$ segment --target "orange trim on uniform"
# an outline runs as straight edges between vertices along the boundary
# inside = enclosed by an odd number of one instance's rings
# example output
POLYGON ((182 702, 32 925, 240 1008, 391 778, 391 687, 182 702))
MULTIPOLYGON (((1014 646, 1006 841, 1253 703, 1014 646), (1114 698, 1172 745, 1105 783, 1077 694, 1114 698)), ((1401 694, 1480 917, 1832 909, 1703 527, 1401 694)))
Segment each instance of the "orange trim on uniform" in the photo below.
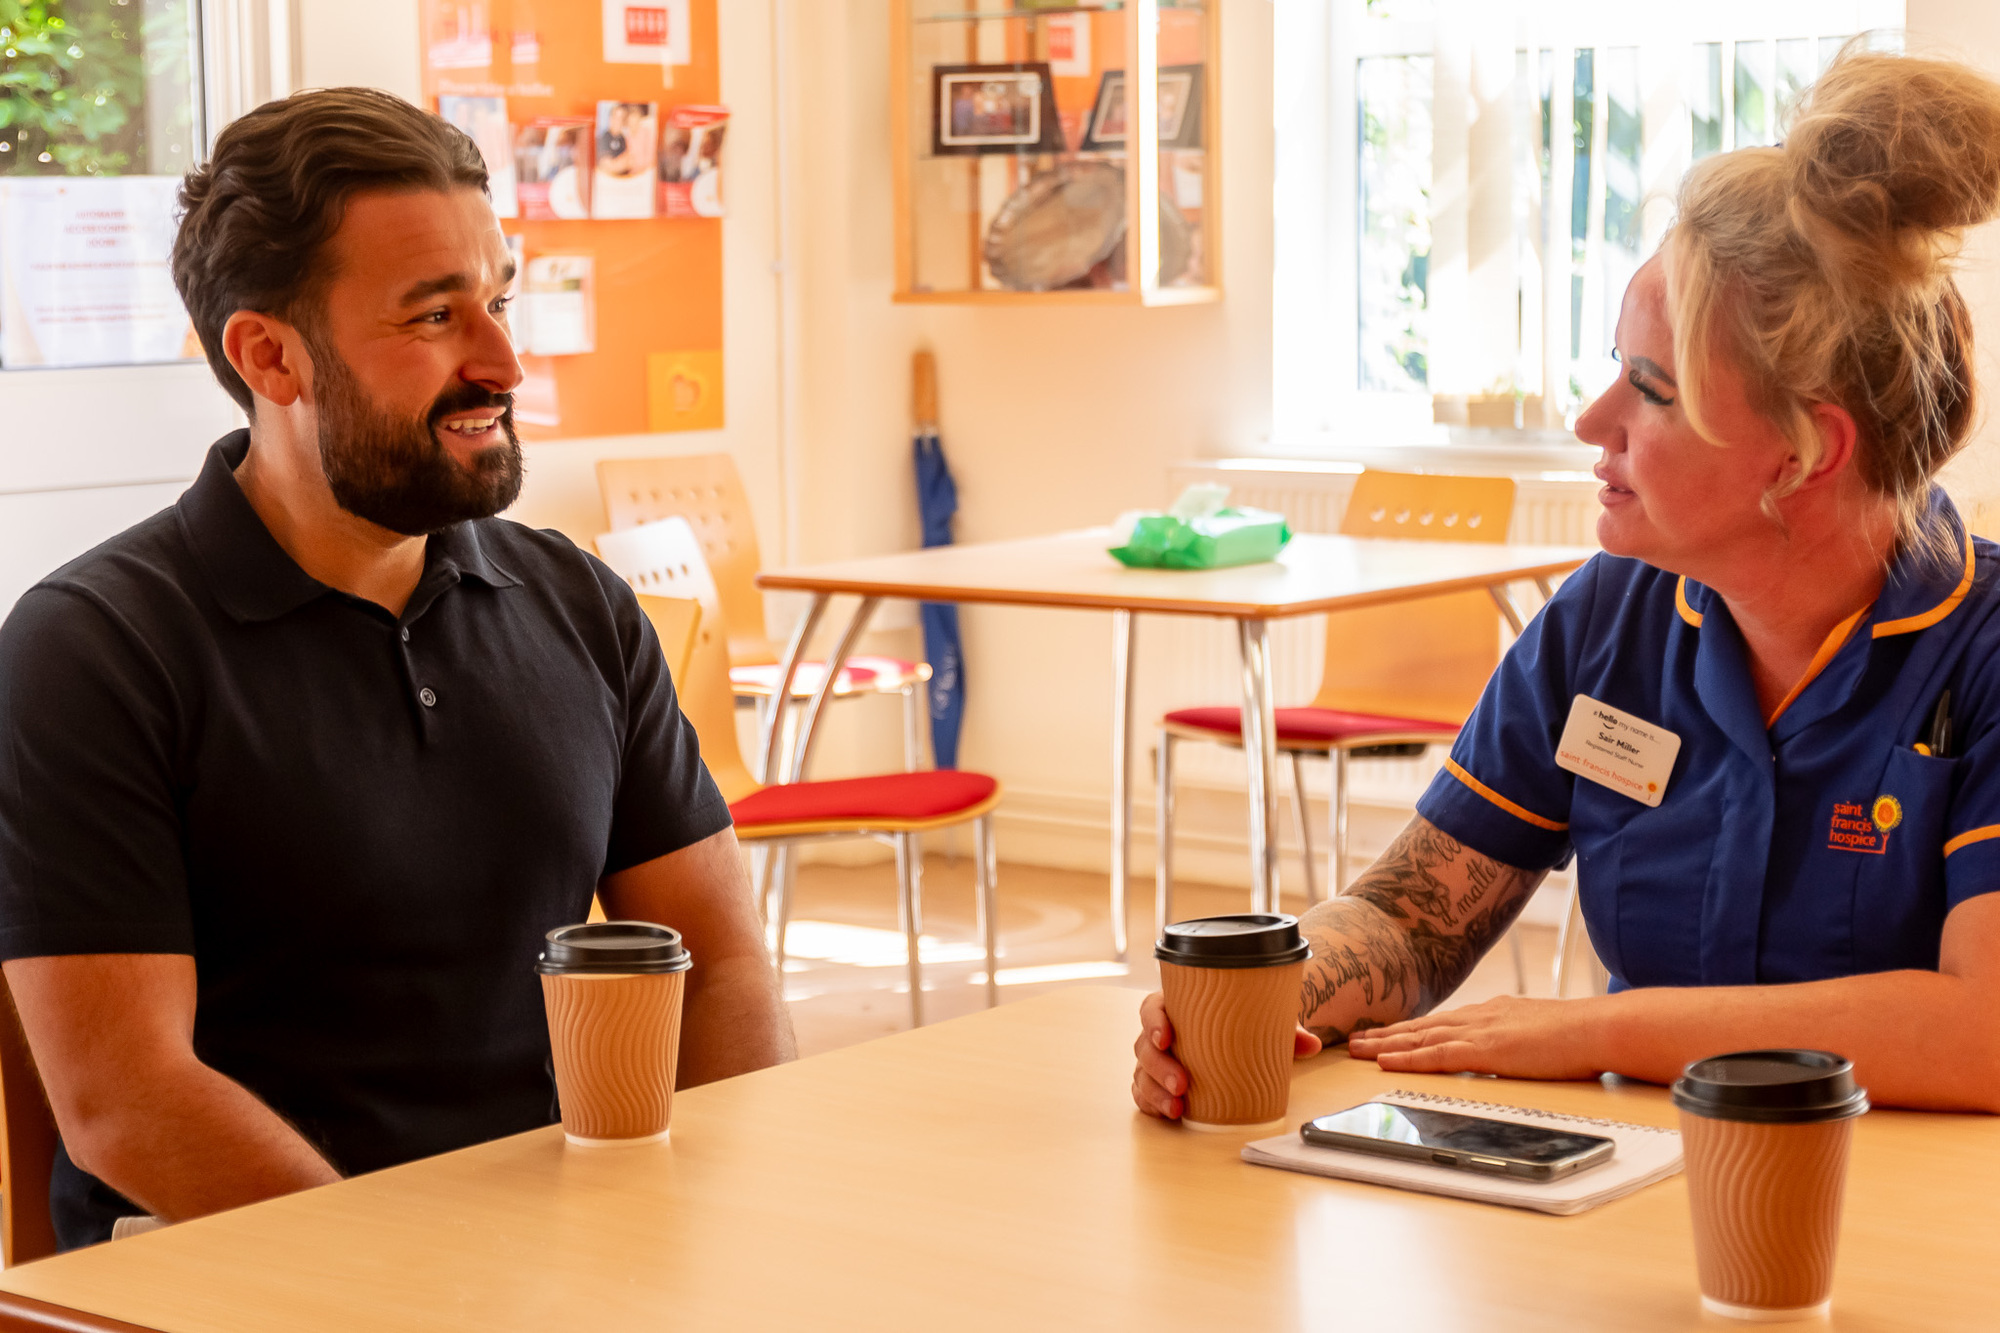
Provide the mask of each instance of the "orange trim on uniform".
POLYGON ((1964 599, 1973 583, 1975 574, 1974 550, 1971 535, 1968 529, 1965 540, 1965 564, 1962 577, 1953 592, 1937 605, 1920 614, 1874 625, 1872 636, 1878 638, 1925 629, 1949 616, 1964 599))
POLYGON ((1834 627, 1810 661, 1804 673, 1766 720, 1767 731, 1821 672, 1851 637, 1856 628, 1872 607, 1872 602, 1834 627))
POLYGON ((1677 582, 1675 598, 1677 610, 1684 621, 1693 627, 1700 628, 1704 618, 1702 613, 1695 611, 1688 602, 1685 592, 1687 580, 1685 576, 1681 576, 1677 582))
POLYGON ((1966 846, 1979 842, 2000 837, 2000 825, 1989 825, 1970 830, 1949 840, 1944 844, 1942 854, 1947 857, 1966 846))
POLYGON ((1535 814, 1489 788, 1471 775, 1452 759, 1446 758, 1444 765, 1445 769, 1476 793, 1515 817, 1545 830, 1561 832, 1567 830, 1569 824, 1554 821, 1535 814))

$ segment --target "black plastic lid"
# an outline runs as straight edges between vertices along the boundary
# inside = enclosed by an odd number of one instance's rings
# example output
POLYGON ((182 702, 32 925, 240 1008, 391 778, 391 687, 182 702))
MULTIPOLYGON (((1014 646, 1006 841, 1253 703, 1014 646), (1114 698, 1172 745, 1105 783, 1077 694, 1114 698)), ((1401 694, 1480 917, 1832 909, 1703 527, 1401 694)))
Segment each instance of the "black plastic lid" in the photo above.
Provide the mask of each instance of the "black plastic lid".
POLYGON ((676 930, 652 923, 635 921, 609 921, 563 926, 547 933, 544 952, 537 958, 536 971, 543 974, 634 973, 643 974, 679 972, 691 968, 692 960, 676 930))
POLYGON ((1866 1090, 1855 1086, 1849 1059, 1824 1051, 1781 1049, 1740 1052, 1712 1057, 1690 1064, 1672 1088, 1674 1103, 1682 1109, 1705 1118, 1765 1123, 1816 1123, 1861 1115, 1869 1109, 1866 1090))
POLYGON ((1238 914, 1188 920, 1167 925, 1154 950, 1157 959, 1185 966, 1220 968, 1248 968, 1286 964, 1307 958, 1311 950, 1299 933, 1297 918, 1283 914, 1238 914))

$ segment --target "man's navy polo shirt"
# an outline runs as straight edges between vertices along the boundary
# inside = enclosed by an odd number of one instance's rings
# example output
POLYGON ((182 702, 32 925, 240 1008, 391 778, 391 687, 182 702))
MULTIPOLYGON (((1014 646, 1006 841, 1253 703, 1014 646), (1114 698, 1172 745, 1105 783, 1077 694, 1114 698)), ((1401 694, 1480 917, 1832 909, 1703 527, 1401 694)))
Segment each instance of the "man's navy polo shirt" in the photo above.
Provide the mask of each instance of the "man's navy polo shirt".
MULTIPOLYGON (((599 878, 709 838, 731 822, 677 704, 658 641, 627 586, 563 538, 498 519, 462 524, 428 539, 424 572, 401 617, 317 583, 287 556, 260 521, 231 474, 249 446, 244 431, 221 440, 179 503, 57 571, 23 596, 0 632, 0 958, 106 953, 192 954, 198 970, 195 1052, 287 1118, 344 1173, 367 1171, 550 1123, 556 1118, 542 999, 533 966, 547 930, 585 919, 599 878)), ((107 1238, 115 1215, 140 1211, 61 1158, 51 1198, 64 1247, 107 1238)))
POLYGON ((1706 588, 1633 560, 1600 555, 1569 579, 1509 653, 1418 808, 1428 821, 1486 855, 1515 867, 1549 868, 1574 849, 1582 910, 1594 945, 1620 988, 1796 982, 1904 968, 1936 969, 1944 917, 1962 900, 2000 888, 2000 583, 1994 544, 1969 537, 1943 491, 1934 491, 1927 522, 1943 526, 1959 556, 1947 564, 1908 552, 1897 559, 1879 599, 1828 637, 1803 685, 1771 720, 1760 716, 1742 639, 1724 602, 1706 588), (1663 801, 1655 809, 1555 766, 1554 755, 1574 698, 1581 694, 1678 734, 1682 742, 1663 801), (1949 758, 1919 753, 1944 690, 1950 689, 1955 738, 1949 758))

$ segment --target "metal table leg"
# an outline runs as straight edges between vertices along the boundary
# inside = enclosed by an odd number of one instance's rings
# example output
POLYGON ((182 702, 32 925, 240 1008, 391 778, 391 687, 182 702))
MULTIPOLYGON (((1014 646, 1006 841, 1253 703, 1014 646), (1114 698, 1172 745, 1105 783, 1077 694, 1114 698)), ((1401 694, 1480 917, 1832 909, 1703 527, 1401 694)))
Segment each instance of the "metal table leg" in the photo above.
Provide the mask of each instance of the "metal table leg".
POLYGON ((1127 894, 1130 869, 1130 845, 1134 688, 1133 665, 1136 619, 1134 612, 1120 609, 1112 612, 1112 655, 1113 677, 1111 817, 1112 831, 1110 902, 1115 959, 1121 963, 1127 960, 1127 894))
POLYGON ((786 718, 789 712, 791 688, 806 647, 831 601, 831 593, 816 593, 807 611, 801 615, 786 649, 778 682, 767 712, 763 714, 760 763, 755 775, 760 782, 769 783, 777 780, 782 770, 781 760, 786 718))
POLYGON ((1279 884, 1276 832, 1277 817, 1275 720, 1267 621, 1244 618, 1238 622, 1243 675, 1242 735, 1248 773, 1253 910, 1272 913, 1278 910, 1279 884))
POLYGON ((839 674, 845 662, 865 632, 869 621, 880 602, 880 598, 864 597, 860 601, 839 641, 825 662, 823 678, 807 705, 798 732, 785 781, 792 784, 803 780, 817 732, 817 725, 825 704, 832 694, 839 674))

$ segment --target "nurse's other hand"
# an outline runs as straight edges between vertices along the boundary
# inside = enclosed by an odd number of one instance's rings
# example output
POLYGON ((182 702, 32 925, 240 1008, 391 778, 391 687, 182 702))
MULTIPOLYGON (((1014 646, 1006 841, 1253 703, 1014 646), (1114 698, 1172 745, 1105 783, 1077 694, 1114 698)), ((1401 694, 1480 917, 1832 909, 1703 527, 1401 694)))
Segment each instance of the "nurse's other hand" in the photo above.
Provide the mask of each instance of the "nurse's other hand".
POLYGON ((1375 1060, 1383 1070, 1402 1072, 1478 1072, 1508 1077, 1555 1080, 1596 1078, 1601 1071, 1588 1057, 1581 1022, 1587 1001, 1536 999, 1502 996, 1482 1003, 1352 1034, 1348 1049, 1355 1058, 1375 1060))
MULTIPOLYGON (((1133 1101, 1142 1112, 1162 1119, 1176 1120, 1183 1116, 1189 1073, 1170 1053, 1174 1035, 1160 993, 1152 993, 1143 1000, 1140 1013, 1142 1029, 1134 1048, 1137 1062, 1132 1085, 1133 1101)), ((1318 1038, 1301 1027, 1294 1032, 1294 1059, 1304 1059, 1320 1053, 1322 1045, 1318 1038)))

